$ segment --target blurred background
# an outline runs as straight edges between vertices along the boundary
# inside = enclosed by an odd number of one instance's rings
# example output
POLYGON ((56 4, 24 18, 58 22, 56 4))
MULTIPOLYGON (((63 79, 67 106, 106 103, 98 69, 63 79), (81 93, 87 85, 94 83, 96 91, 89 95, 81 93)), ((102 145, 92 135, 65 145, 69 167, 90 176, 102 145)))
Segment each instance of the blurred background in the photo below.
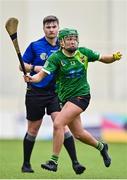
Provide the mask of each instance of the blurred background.
MULTIPOLYGON (((82 115, 82 120, 83 126, 87 128, 94 136, 98 137, 110 142, 127 142, 127 0, 60 0, 62 1, 54 0, 0 0, 0 58, 0 139, 23 138, 26 130, 25 108, 24 95, 25 97, 26 85, 23 79, 23 74, 18 70, 19 63, 12 43, 5 29, 5 24, 9 17, 14 17, 19 20, 18 31, 18 37, 21 53, 23 54, 30 42, 38 39, 43 36, 43 18, 48 15, 54 15, 58 17, 60 21, 60 28, 68 27, 76 28, 79 33, 80 46, 84 46, 99 52, 102 54, 110 54, 119 51, 123 54, 122 60, 108 65, 97 62, 93 63, 89 63, 88 74, 88 78, 91 88, 91 95, 92 97, 91 102, 87 110, 82 115)), ((44 118, 44 124, 40 130, 38 138, 43 139, 50 139, 52 136, 52 125, 50 117, 46 115, 44 118)))

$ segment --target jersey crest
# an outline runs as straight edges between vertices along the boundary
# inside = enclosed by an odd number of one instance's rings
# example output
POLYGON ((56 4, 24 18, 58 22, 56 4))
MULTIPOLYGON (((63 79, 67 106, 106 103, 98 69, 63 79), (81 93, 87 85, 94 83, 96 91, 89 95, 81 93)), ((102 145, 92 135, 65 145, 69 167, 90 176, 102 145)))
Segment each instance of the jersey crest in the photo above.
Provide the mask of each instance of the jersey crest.
POLYGON ((82 63, 85 67, 86 70, 88 65, 88 60, 87 56, 86 56, 79 51, 78 50, 75 56, 80 63, 82 63))
POLYGON ((82 55, 79 57, 81 62, 84 63, 87 59, 88 58, 84 55, 82 55))
POLYGON ((47 60, 48 56, 46 53, 41 53, 40 55, 40 59, 44 60, 45 62, 47 60))

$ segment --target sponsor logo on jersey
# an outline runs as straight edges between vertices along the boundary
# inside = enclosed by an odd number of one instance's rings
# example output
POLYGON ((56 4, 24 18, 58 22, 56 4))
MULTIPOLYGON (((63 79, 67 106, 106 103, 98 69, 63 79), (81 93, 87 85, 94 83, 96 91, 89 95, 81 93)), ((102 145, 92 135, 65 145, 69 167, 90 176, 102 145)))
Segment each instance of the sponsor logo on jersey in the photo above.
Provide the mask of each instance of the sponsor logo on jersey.
POLYGON ((76 64, 75 61, 70 61, 71 65, 75 65, 76 64))
POLYGON ((58 50, 50 50, 51 53, 53 53, 57 51, 58 50))
MULTIPOLYGON (((68 64, 69 63, 65 60, 61 60, 61 65, 64 66, 68 64)), ((75 65, 76 63, 76 62, 72 60, 73 61, 70 61, 71 66, 72 65, 75 65)))
POLYGON ((61 60, 61 65, 64 66, 67 64, 66 60, 61 60))
POLYGON ((84 74, 84 70, 85 69, 81 68, 77 70, 73 69, 69 71, 67 75, 65 75, 65 78, 79 78, 83 76, 84 74))

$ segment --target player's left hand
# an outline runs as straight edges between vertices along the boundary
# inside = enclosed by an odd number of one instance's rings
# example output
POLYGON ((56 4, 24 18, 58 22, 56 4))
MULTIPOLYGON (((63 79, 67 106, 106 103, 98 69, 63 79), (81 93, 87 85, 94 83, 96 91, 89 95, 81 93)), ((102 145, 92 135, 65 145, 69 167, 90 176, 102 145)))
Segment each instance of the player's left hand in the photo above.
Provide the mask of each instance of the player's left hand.
POLYGON ((122 58, 122 54, 119 52, 117 52, 113 54, 113 59, 116 61, 121 59, 122 58))

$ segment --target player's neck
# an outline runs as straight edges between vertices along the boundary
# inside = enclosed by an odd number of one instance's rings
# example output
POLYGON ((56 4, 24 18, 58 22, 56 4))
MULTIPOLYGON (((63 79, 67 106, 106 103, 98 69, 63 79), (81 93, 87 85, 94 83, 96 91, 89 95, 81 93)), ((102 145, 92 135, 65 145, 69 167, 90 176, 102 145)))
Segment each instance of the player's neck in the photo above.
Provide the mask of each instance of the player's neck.
POLYGON ((45 37, 49 44, 52 44, 50 45, 55 46, 57 41, 57 38, 51 38, 45 37))
POLYGON ((62 49, 63 54, 68 57, 73 57, 75 54, 75 52, 71 53, 67 51, 64 49, 62 49))

